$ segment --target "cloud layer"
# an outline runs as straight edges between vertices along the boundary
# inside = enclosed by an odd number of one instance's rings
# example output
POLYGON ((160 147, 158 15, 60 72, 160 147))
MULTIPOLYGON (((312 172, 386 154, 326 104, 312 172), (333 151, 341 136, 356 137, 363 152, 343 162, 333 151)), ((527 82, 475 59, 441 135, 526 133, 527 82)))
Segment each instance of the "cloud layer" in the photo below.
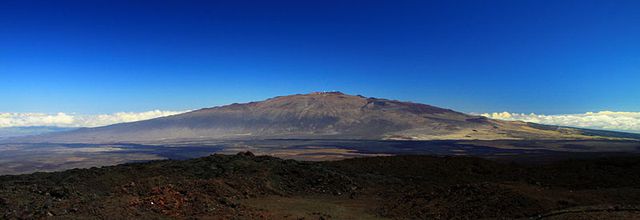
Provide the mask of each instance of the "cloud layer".
POLYGON ((89 115, 81 115, 62 113, 53 114, 35 113, 0 113, 0 127, 16 127, 39 126, 73 127, 96 127, 119 123, 138 121, 184 113, 185 111, 170 111, 152 110, 154 111, 138 112, 122 112, 111 114, 89 115))
POLYGON ((483 116, 495 119, 510 120, 517 120, 536 123, 554 125, 597 129, 623 131, 628 132, 640 133, 640 112, 625 112, 601 111, 599 112, 589 112, 582 114, 543 115, 535 114, 534 113, 528 114, 503 112, 501 113, 488 113, 480 114, 483 116))

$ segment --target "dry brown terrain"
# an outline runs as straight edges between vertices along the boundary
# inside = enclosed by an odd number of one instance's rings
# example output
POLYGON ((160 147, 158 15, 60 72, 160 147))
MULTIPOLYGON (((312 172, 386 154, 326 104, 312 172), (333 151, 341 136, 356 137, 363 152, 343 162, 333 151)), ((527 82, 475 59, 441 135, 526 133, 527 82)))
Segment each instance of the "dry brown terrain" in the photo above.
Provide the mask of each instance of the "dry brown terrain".
POLYGON ((616 132, 608 132, 543 125, 521 122, 493 120, 480 116, 469 115, 451 110, 423 104, 385 99, 350 95, 336 92, 281 96, 261 101, 202 109, 177 115, 143 121, 93 128, 89 128, 14 140, 16 142, 83 143, 159 143, 167 141, 192 140, 202 141, 227 139, 341 139, 364 140, 550 140, 639 139, 640 135, 636 135, 616 132))
POLYGON ((84 219, 88 218, 111 219, 374 219, 512 219, 516 218, 539 219, 640 219, 640 157, 626 157, 563 161, 546 164, 526 165, 466 157, 409 156, 371 157, 328 162, 305 162, 241 153, 234 156, 217 155, 184 161, 170 160, 87 169, 75 169, 62 172, 0 177, 0 219, 84 219))

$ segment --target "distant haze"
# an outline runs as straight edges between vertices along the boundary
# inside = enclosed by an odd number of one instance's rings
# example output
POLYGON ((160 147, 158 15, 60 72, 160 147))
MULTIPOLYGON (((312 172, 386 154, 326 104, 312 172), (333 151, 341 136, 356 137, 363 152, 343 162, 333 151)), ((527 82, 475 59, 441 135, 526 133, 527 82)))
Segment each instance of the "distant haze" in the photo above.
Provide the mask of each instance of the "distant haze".
POLYGON ((76 128, 53 127, 43 126, 33 126, 31 127, 0 127, 0 139, 2 139, 14 137, 18 137, 43 134, 54 132, 68 131, 76 128))

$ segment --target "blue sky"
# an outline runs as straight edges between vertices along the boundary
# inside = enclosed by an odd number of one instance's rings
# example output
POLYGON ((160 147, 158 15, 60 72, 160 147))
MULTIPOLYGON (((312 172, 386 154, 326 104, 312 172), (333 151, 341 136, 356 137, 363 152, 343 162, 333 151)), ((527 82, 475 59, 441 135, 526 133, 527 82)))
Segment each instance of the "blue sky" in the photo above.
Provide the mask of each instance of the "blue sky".
POLYGON ((338 90, 348 93, 426 103, 466 112, 534 112, 540 114, 560 114, 607 110, 614 111, 640 111, 640 1, 343 1, 43 1, 9 0, 0 2, 0 112, 59 112, 89 114, 153 110, 184 110, 265 99, 273 96, 317 91, 338 90))

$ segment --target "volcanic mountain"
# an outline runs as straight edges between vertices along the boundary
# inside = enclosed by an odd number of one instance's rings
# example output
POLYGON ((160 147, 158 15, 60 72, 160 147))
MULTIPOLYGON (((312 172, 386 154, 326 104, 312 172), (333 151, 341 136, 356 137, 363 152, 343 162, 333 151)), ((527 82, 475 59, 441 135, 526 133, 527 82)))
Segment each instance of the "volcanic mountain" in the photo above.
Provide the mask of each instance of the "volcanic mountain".
POLYGON ((531 123, 495 120, 480 116, 469 115, 451 110, 423 104, 345 94, 338 92, 317 92, 313 93, 275 97, 263 101, 201 109, 177 115, 130 123, 125 123, 93 128, 83 128, 77 130, 33 137, 30 141, 99 143, 122 142, 148 142, 174 140, 266 139, 274 138, 347 139, 368 139, 373 140, 392 139, 415 140, 458 139, 494 140, 499 139, 586 139, 601 138, 601 133, 588 130, 535 124, 531 123))

